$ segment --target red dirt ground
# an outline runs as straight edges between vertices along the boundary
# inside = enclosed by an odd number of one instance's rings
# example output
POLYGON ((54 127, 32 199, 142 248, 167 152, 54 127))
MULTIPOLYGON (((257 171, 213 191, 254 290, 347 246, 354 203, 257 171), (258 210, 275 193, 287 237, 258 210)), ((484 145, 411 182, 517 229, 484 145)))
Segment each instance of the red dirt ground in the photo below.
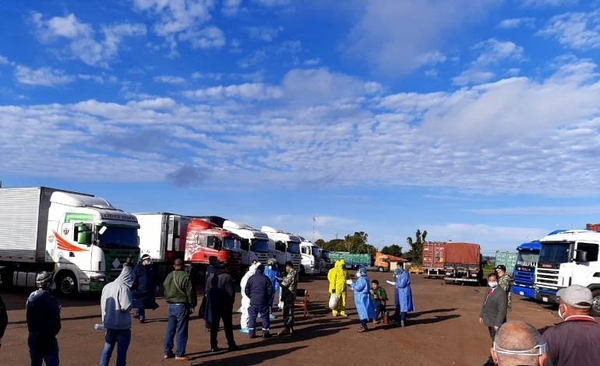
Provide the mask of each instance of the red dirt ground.
MULTIPOLYGON (((146 313, 150 321, 144 325, 134 322, 132 341, 128 354, 128 365, 135 366, 157 365, 342 365, 347 366, 367 364, 392 365, 446 365, 479 366, 485 363, 489 355, 490 340, 486 327, 479 324, 478 319, 485 288, 444 284, 442 280, 425 279, 420 275, 412 275, 412 289, 417 311, 410 316, 405 329, 392 325, 370 325, 371 331, 357 334, 358 321, 351 291, 348 296, 348 318, 333 318, 325 307, 327 298, 327 280, 323 277, 303 278, 299 286, 309 291, 311 295, 310 315, 305 319, 297 309, 297 322, 293 335, 265 340, 259 338, 251 340, 244 334, 235 331, 236 342, 244 349, 234 352, 209 353, 209 337, 204 328, 203 320, 195 318, 190 322, 190 337, 187 348, 189 356, 193 357, 192 362, 179 362, 171 359, 163 361, 163 339, 166 328, 166 303, 159 298, 160 309, 146 313)), ((103 332, 94 330, 93 325, 100 322, 99 296, 81 296, 73 299, 59 298, 62 308, 62 330, 59 335, 60 361, 62 366, 78 366, 98 364, 103 342, 103 332)), ((26 341, 27 333, 24 306, 28 291, 13 291, 2 295, 9 308, 9 325, 0 348, 0 366, 29 365, 26 341)), ((541 329, 559 322, 555 309, 513 295, 513 309, 509 314, 509 320, 524 320, 541 329)), ((383 283, 391 278, 391 274, 371 272, 368 276, 383 283)), ((282 328, 279 316, 272 324, 272 331, 276 332, 282 328)), ((227 347, 222 330, 219 334, 220 347, 227 347)), ((239 314, 234 314, 234 326, 239 325, 239 314)), ((390 296, 393 287, 384 285, 390 296)), ((115 363, 116 351, 111 364, 115 363)), ((239 293, 236 300, 239 306, 239 293)))

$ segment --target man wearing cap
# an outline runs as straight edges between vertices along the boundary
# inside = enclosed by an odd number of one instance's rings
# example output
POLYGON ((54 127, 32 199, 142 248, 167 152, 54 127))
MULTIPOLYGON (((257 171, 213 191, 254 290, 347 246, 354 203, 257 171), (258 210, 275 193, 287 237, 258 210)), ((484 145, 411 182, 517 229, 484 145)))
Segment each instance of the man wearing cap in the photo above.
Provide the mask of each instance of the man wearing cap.
POLYGON ((511 310, 511 302, 512 282, 512 278, 507 274, 505 265, 498 265, 495 269, 498 276, 498 286, 502 288, 507 294, 507 310, 511 310))
POLYGON ((234 281, 231 275, 227 271, 226 264, 216 260, 215 267, 206 280, 205 294, 208 298, 208 308, 205 313, 210 315, 210 340, 211 352, 218 352, 218 333, 221 320, 222 320, 225 334, 228 344, 228 350, 233 351, 241 349, 236 345, 233 333, 232 316, 235 299, 235 290, 234 281))
POLYGON ((50 292, 54 286, 53 273, 44 271, 39 273, 36 278, 36 285, 38 289, 30 294, 26 303, 26 315, 27 325, 29 333, 28 340, 29 351, 31 360, 31 365, 41 365, 44 361, 47 366, 59 366, 59 350, 56 337, 61 328, 60 307, 55 297, 50 292))
POLYGON ((558 291, 559 303, 558 316, 565 321, 546 330, 543 335, 548 345, 548 358, 545 365, 550 366, 568 366, 572 365, 583 366, 595 366, 600 364, 600 326, 594 318, 589 315, 593 300, 592 292, 587 288, 579 285, 572 285, 558 291))
POLYGON ((159 307, 155 300, 155 286, 156 288, 155 276, 150 255, 144 254, 140 259, 139 263, 135 267, 133 271, 133 278, 134 282, 133 289, 133 306, 136 310, 134 313, 134 318, 137 317, 140 323, 146 323, 146 316, 145 309, 150 309, 154 310, 159 307))
POLYGON ((491 349, 491 353, 494 363, 500 366, 543 366, 546 355, 546 344, 538 330, 529 324, 521 321, 509 321, 501 326, 496 334, 495 340, 491 349))

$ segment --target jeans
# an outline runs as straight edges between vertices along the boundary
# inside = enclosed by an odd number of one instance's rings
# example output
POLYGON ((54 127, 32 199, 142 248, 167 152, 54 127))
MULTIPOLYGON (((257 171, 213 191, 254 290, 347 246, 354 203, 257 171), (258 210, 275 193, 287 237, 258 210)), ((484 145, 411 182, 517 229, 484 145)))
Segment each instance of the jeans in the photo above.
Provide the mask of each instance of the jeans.
POLYGON ((168 304, 168 321, 166 337, 164 343, 164 354, 167 356, 173 356, 174 338, 177 335, 177 349, 174 356, 183 356, 186 351, 186 347, 188 339, 188 324, 190 313, 190 308, 185 304, 168 304))
POLYGON ((105 343, 100 360, 100 366, 108 366, 116 344, 117 347, 117 357, 116 366, 126 366, 126 361, 127 351, 131 341, 131 329, 107 329, 105 336, 105 343))
POLYGON ((48 351, 45 350, 41 351, 36 347, 36 343, 35 336, 30 332, 28 339, 28 343, 31 362, 31 366, 42 366, 43 362, 45 362, 47 366, 59 366, 59 353, 58 344, 54 336, 49 342, 50 346, 48 351))

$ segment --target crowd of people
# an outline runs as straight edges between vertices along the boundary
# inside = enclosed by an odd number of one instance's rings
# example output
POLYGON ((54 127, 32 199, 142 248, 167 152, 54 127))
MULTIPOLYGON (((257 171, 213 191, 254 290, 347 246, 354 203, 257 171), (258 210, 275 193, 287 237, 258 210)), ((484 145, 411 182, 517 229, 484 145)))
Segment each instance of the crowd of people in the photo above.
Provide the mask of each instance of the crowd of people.
MULTIPOLYGON (((491 341, 489 365, 510 366, 567 366, 571 365, 586 366, 597 365, 600 359, 600 324, 590 315, 593 299, 591 291, 584 286, 572 285, 559 291, 558 316, 564 321, 548 329, 542 334, 525 321, 506 321, 512 305, 510 296, 512 281, 503 264, 487 277, 488 285, 478 320, 487 327, 491 341)), ((145 309, 156 309, 158 305, 155 300, 156 279, 149 256, 143 255, 136 266, 128 259, 119 276, 103 288, 100 302, 102 323, 97 326, 105 331, 105 343, 100 354, 100 366, 107 366, 116 347, 116 366, 126 366, 128 348, 131 342, 132 318, 137 318, 143 325, 147 320, 145 309)), ((360 326, 356 331, 360 333, 369 331, 369 324, 393 322, 405 328, 408 313, 414 311, 410 274, 400 267, 393 271, 393 281, 385 281, 393 287, 394 313, 389 316, 387 310, 389 298, 386 291, 377 280, 369 280, 366 268, 359 267, 353 280, 347 270, 344 260, 338 260, 327 275, 332 317, 346 317, 346 303, 348 288, 352 291, 360 326)), ((283 329, 275 335, 280 336, 292 333, 294 325, 294 305, 298 280, 298 275, 291 262, 287 262, 281 271, 274 257, 265 265, 255 261, 240 281, 242 297, 240 331, 252 339, 258 335, 257 318, 261 320, 261 334, 263 338, 271 338, 270 322, 275 319, 274 306, 282 310, 283 329)), ((54 288, 53 273, 41 271, 36 278, 37 290, 31 293, 26 302, 26 316, 29 335, 27 341, 32 366, 59 366, 59 351, 57 336, 61 329, 61 307, 51 292, 54 288)), ((190 317, 198 306, 196 289, 185 268, 183 259, 175 259, 172 270, 164 280, 163 285, 168 317, 164 345, 164 358, 185 361, 191 360, 186 353, 190 317)), ((208 268, 203 298, 199 313, 210 332, 210 352, 219 352, 217 336, 222 321, 229 352, 239 350, 234 337, 232 317, 235 300, 235 283, 226 266, 213 257, 208 268)), ((8 320, 6 307, 0 296, 0 348, 8 320)))

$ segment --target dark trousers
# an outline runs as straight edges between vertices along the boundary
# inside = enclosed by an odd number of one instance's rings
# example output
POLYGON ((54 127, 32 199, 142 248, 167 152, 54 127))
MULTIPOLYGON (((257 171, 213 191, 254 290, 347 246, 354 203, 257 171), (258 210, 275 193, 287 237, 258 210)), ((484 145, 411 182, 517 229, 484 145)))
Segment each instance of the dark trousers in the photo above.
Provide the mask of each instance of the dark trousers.
POLYGON ((488 326, 488 330, 491 338, 492 343, 492 347, 493 347, 493 343, 495 338, 496 332, 495 327, 491 326, 492 327, 488 326))
POLYGON ((293 328, 295 320, 294 307, 294 300, 287 300, 289 301, 284 301, 283 308, 283 312, 284 326, 286 327, 293 328))
POLYGON ((32 333, 29 333, 28 342, 31 364, 31 366, 42 366, 43 362, 45 362, 47 366, 59 366, 59 350, 57 341, 54 336, 44 337, 36 336, 32 333))
POLYGON ((229 307, 225 307, 218 309, 211 309, 212 315, 210 322, 210 338, 211 348, 217 348, 218 342, 217 336, 221 319, 223 320, 224 330, 227 341, 229 347, 233 347, 236 345, 235 340, 233 334, 232 315, 233 309, 229 307))
POLYGON ((261 314, 263 332, 268 332, 270 328, 270 310, 268 304, 262 305, 252 305, 251 303, 249 310, 249 327, 248 327, 250 335, 255 335, 256 327, 256 319, 259 313, 261 314))

